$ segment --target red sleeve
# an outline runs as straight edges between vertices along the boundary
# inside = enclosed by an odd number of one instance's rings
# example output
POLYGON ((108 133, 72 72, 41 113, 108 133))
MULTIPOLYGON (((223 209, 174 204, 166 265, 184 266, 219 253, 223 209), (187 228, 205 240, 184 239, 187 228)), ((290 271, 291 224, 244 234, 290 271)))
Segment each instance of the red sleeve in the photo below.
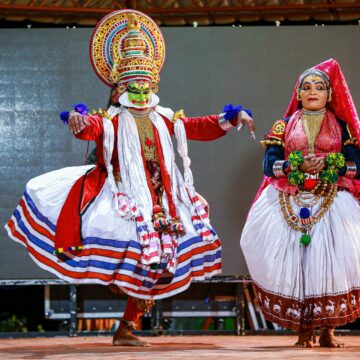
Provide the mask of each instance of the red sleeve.
POLYGON ((96 140, 103 132, 103 124, 102 117, 99 115, 92 115, 90 116, 85 116, 86 119, 89 124, 79 133, 75 135, 76 138, 84 140, 96 140))
POLYGON ((183 119, 184 124, 186 130, 187 138, 193 140, 210 141, 222 137, 227 133, 220 126, 218 121, 219 117, 218 115, 208 115, 210 116, 198 117, 188 117, 183 119))

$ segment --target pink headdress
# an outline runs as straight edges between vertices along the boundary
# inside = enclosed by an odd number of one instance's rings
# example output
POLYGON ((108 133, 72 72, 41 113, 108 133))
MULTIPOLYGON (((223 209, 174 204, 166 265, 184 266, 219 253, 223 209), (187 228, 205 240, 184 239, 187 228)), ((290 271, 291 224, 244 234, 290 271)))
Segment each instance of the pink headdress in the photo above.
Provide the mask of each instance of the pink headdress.
MULTIPOLYGON (((329 77, 332 91, 331 101, 326 105, 336 116, 338 118, 346 122, 351 129, 352 133, 356 138, 360 145, 360 121, 345 78, 337 61, 333 59, 329 59, 313 67, 315 69, 322 71, 329 77)), ((297 88, 299 81, 299 79, 296 84, 292 98, 284 116, 287 117, 292 115, 299 107, 299 102, 297 99, 297 88)))

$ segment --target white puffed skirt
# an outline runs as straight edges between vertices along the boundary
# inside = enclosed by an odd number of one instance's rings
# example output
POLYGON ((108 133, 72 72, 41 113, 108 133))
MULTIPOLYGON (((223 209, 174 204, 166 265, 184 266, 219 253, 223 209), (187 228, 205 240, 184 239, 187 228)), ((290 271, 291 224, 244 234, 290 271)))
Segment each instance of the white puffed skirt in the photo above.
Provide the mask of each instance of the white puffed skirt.
MULTIPOLYGON (((167 270, 167 263, 160 263, 157 267, 145 266, 140 262, 142 249, 138 240, 137 226, 135 220, 127 220, 115 214, 113 197, 107 178, 98 196, 88 207, 81 220, 81 231, 84 249, 78 253, 66 253, 54 255, 54 240, 57 221, 68 194, 77 180, 94 166, 65 167, 42 175, 29 181, 21 200, 5 227, 10 237, 25 246, 33 260, 41 267, 72 283, 96 283, 105 285, 116 284, 127 294, 143 299, 158 299, 171 296, 188 288, 192 280, 203 280, 221 272, 221 243, 219 239, 212 242, 204 241, 193 224, 189 210, 183 203, 179 204, 179 214, 186 232, 177 238, 175 269, 172 273, 167 270)), ((119 192, 123 190, 119 182, 119 192)))
MULTIPOLYGON (((311 242, 307 247, 300 245, 301 232, 293 230, 286 222, 279 203, 279 192, 273 187, 269 185, 254 204, 250 212, 241 237, 240 244, 246 259, 250 274, 257 288, 264 315, 267 319, 284 327, 296 330, 326 326, 334 327, 353 321, 360 316, 360 203, 348 192, 339 190, 329 209, 310 232, 311 242)), ((300 209, 290 198, 294 213, 298 213, 300 209)), ((313 211, 318 210, 314 206, 313 211)))

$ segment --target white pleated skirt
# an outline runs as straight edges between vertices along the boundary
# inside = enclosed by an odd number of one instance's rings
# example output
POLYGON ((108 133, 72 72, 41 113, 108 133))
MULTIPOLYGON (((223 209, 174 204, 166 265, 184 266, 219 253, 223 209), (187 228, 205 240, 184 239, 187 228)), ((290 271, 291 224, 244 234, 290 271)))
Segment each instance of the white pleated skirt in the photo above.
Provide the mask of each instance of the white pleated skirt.
MULTIPOLYGON (((302 328, 341 325, 360 317, 360 204, 349 192, 339 191, 329 209, 311 231, 311 243, 306 247, 299 244, 301 232, 294 230, 287 225, 279 203, 279 192, 270 185, 263 192, 250 211, 240 242, 250 274, 256 285, 264 314, 267 319, 288 328, 298 330, 302 328)), ((299 206, 291 202, 295 214, 299 212, 299 206)))

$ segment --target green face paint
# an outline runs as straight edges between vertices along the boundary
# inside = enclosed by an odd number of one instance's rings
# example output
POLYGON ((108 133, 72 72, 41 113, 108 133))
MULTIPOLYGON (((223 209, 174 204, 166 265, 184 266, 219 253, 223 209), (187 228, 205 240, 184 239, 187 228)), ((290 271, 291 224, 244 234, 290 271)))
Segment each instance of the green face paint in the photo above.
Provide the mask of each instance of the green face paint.
POLYGON ((148 83, 144 83, 132 82, 134 83, 129 83, 127 88, 129 101, 137 107, 147 107, 150 99, 150 84, 148 83))

